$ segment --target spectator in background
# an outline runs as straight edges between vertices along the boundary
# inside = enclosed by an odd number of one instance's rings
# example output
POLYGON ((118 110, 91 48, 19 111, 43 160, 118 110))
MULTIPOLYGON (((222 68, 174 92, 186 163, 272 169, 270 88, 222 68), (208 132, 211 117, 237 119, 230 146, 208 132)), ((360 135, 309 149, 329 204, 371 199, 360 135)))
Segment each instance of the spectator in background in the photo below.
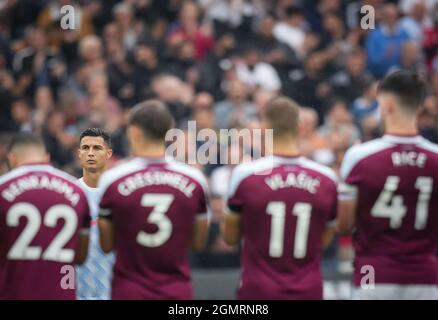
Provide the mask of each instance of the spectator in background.
POLYGON ((327 148, 328 145, 325 139, 317 132, 318 116, 314 109, 305 107, 301 107, 299 115, 299 145, 301 154, 307 157, 312 157, 313 153, 318 150, 322 149, 327 148))
POLYGON ((423 47, 424 37, 424 30, 432 24, 432 21, 429 16, 426 15, 426 0, 412 0, 408 1, 404 1, 403 7, 401 2, 399 6, 402 12, 405 16, 401 18, 399 23, 401 29, 405 31, 414 42, 418 49, 420 49, 423 47))
MULTIPOLYGON (((192 105, 192 109, 194 113, 198 110, 205 110, 212 111, 213 109, 214 99, 212 95, 207 92, 198 92, 200 93, 196 94, 193 100, 192 105)), ((213 124, 208 128, 214 128, 214 121, 213 124)))
POLYGON ((421 50, 421 47, 419 47, 412 41, 408 41, 403 44, 402 48, 401 57, 401 61, 399 69, 410 71, 418 73, 426 73, 426 68, 421 50))
POLYGON ((134 51, 134 80, 136 96, 136 100, 139 101, 148 97, 151 93, 150 85, 153 78, 155 76, 160 72, 160 68, 159 61, 157 54, 156 49, 152 44, 142 43, 137 46, 134 51))
POLYGON ((14 92, 15 82, 13 77, 9 71, 5 70, 0 70, 0 128, 0 132, 5 131, 12 131, 13 129, 11 126, 11 106, 14 96, 14 92))
POLYGON ((179 20, 177 24, 173 29, 169 35, 169 43, 170 47, 173 47, 184 41, 189 41, 193 42, 195 49, 195 56, 197 61, 201 61, 210 48, 212 48, 214 44, 214 39, 199 25, 200 9, 196 3, 192 1, 184 1, 179 12, 179 20))
POLYGON ((62 167, 71 163, 74 159, 72 150, 77 143, 77 137, 65 131, 65 118, 62 112, 55 110, 48 115, 46 124, 43 129, 42 135, 45 145, 50 156, 51 162, 58 167, 62 167))
POLYGON ((276 21, 275 17, 271 14, 267 14, 262 17, 257 29, 253 36, 245 41, 249 42, 260 51, 261 60, 273 66, 279 75, 282 80, 288 75, 288 71, 293 67, 298 66, 300 63, 294 51, 285 43, 278 40, 273 33, 276 21))
POLYGON ((98 37, 94 35, 90 35, 85 37, 80 41, 79 46, 79 52, 81 61, 81 65, 85 68, 86 72, 86 76, 99 72, 104 73, 106 66, 106 62, 103 55, 103 51, 102 40, 98 37))
POLYGON ((118 100, 123 108, 129 108, 135 105, 137 101, 136 97, 137 95, 134 80, 134 69, 127 56, 126 51, 122 45, 114 44, 114 48, 110 51, 109 62, 107 69, 109 91, 111 95, 118 100))
POLYGON ((120 2, 114 6, 113 10, 113 14, 115 19, 115 23, 120 31, 122 40, 123 47, 128 51, 130 51, 134 49, 139 39, 138 30, 135 25, 133 8, 130 3, 126 2, 120 2))
POLYGON ((418 117, 418 124, 421 135, 434 143, 438 143, 438 97, 431 95, 426 98, 423 107, 419 110, 418 117))
POLYGON ((191 110, 188 104, 192 101, 193 93, 193 88, 186 84, 177 77, 169 74, 162 74, 156 76, 152 81, 152 89, 157 98, 166 103, 176 122, 176 127, 185 127, 185 123, 191 117, 191 110))
POLYGON ((252 32, 251 28, 254 22, 260 19, 265 12, 263 1, 259 0, 246 1, 236 0, 200 0, 199 2, 205 9, 205 21, 212 26, 216 35, 221 35, 228 32, 232 32, 235 34, 238 41, 246 41, 252 32))
POLYGON ((228 84, 229 86, 227 94, 227 99, 216 104, 215 104, 214 108, 216 124, 216 127, 220 129, 230 128, 232 123, 242 123, 242 121, 246 121, 256 116, 256 111, 255 107, 247 98, 247 91, 245 86, 240 80, 235 80, 228 84))
POLYGON ((260 88, 255 91, 253 95, 253 98, 257 115, 261 115, 269 100, 273 99, 277 94, 276 92, 263 89, 260 88))
POLYGON ((318 133, 328 141, 334 144, 337 150, 341 150, 340 145, 345 145, 345 149, 350 146, 359 141, 361 137, 360 132, 353 121, 353 117, 347 106, 347 103, 341 98, 334 97, 329 101, 328 106, 327 115, 323 126, 318 129, 318 133), (344 142, 346 138, 348 141, 344 142))
POLYGON ((349 104, 351 103, 362 94, 364 84, 371 75, 366 69, 366 53, 361 49, 357 48, 347 55, 345 62, 345 69, 338 72, 333 75, 328 82, 331 87, 332 94, 336 96, 342 96, 349 104))
POLYGON ((30 104, 25 99, 21 98, 16 100, 12 104, 12 108, 11 112, 13 124, 17 132, 21 132, 32 133, 33 129, 32 116, 32 108, 30 104))
POLYGON ((358 44, 358 37, 353 33, 347 36, 347 34, 342 17, 338 14, 328 11, 330 12, 324 13, 323 20, 324 31, 321 36, 321 40, 320 47, 323 48, 326 55, 326 59, 329 60, 333 69, 337 70, 343 66, 347 56, 358 44))
POLYGON ((381 136, 382 134, 382 128, 381 124, 380 117, 378 118, 374 115, 373 114, 362 117, 359 123, 359 124, 361 131, 361 140, 362 142, 366 142, 377 138, 381 136))
POLYGON ((260 54, 257 48, 251 45, 244 50, 242 60, 236 63, 236 71, 238 79, 245 84, 250 92, 252 92, 259 87, 268 90, 278 92, 281 88, 281 81, 275 69, 269 64, 260 61, 260 54))
POLYGON ((360 123, 364 117, 373 117, 377 121, 379 121, 380 117, 378 106, 377 97, 377 91, 378 83, 370 78, 363 84, 362 90, 363 92, 361 96, 355 99, 351 106, 351 111, 353 115, 354 119, 356 123, 360 123))
POLYGON ((409 35, 398 25, 398 8, 393 4, 385 4, 383 7, 383 17, 381 22, 376 29, 370 31, 366 40, 366 44, 368 59, 368 67, 375 77, 382 78, 388 71, 392 67, 401 65, 401 53, 403 44, 409 40, 409 35))
POLYGON ((98 73, 90 76, 87 87, 88 91, 88 94, 86 98, 81 100, 76 107, 76 115, 85 119, 89 117, 94 118, 96 117, 100 119, 100 126, 104 126, 104 129, 110 133, 112 133, 119 127, 121 119, 122 111, 118 100, 110 95, 108 85, 106 74, 98 73))
POLYGON ((53 48, 49 47, 47 44, 47 39, 43 30, 34 28, 30 28, 27 33, 28 46, 18 51, 13 60, 13 69, 17 79, 16 84, 16 94, 24 94, 31 98, 37 78, 43 72, 44 72, 47 65, 57 57, 56 53, 53 48))
POLYGON ((304 14, 301 8, 293 6, 286 8, 285 17, 282 22, 277 23, 273 29, 273 33, 276 39, 287 44, 299 57, 303 57, 305 53, 304 50, 304 44, 306 35, 304 31, 304 23, 305 21, 304 14))
POLYGON ((328 96, 330 92, 330 88, 324 81, 324 70, 326 62, 324 53, 320 52, 314 52, 307 56, 304 62, 304 70, 297 70, 291 73, 291 77, 284 92, 295 100, 301 105, 304 105, 314 109, 318 114, 318 124, 322 124, 325 116, 325 110, 323 102, 328 96))
POLYGON ((196 69, 195 50, 193 42, 187 41, 183 41, 175 45, 173 54, 171 58, 169 56, 169 60, 165 67, 165 71, 178 77, 183 81, 187 82, 192 85, 196 83, 198 79, 198 74, 196 69))
POLYGON ((213 95, 216 101, 224 100, 225 96, 223 83, 225 75, 225 72, 231 68, 232 64, 230 60, 230 55, 235 47, 235 37, 231 34, 225 34, 219 37, 218 37, 213 48, 205 57, 199 67, 199 79, 198 86, 199 90, 208 92, 213 95))

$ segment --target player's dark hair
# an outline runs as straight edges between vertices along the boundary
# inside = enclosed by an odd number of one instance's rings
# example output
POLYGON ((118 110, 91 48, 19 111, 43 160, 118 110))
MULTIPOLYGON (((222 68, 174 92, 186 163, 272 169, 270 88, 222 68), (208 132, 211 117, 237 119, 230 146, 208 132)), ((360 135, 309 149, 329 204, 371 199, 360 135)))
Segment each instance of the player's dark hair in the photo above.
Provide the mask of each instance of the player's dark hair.
POLYGON ((141 129, 147 138, 157 141, 164 141, 167 131, 171 129, 174 123, 174 120, 172 115, 165 104, 158 100, 147 100, 136 105, 131 112, 128 123, 131 126, 135 126, 141 129))
POLYGON ((100 128, 88 128, 81 133, 80 138, 80 140, 81 142, 84 137, 102 137, 104 141, 110 149, 112 146, 112 142, 109 133, 104 130, 100 128))
POLYGON ((18 134, 17 134, 12 137, 8 147, 8 152, 11 152, 14 148, 24 146, 35 146, 40 148, 46 150, 43 140, 38 136, 33 134, 25 133, 20 133, 18 134))
POLYGON ((299 105, 293 100, 289 98, 284 96, 279 96, 281 97, 276 97, 270 100, 267 105, 262 116, 270 125, 273 130, 274 137, 280 137, 288 135, 292 136, 296 136, 298 133, 299 109, 299 105))
POLYGON ((420 74, 409 71, 402 70, 391 73, 382 80, 379 86, 379 92, 386 93, 390 93, 396 96, 401 107, 408 111, 415 112, 423 104, 426 94, 426 83, 424 79, 420 74))

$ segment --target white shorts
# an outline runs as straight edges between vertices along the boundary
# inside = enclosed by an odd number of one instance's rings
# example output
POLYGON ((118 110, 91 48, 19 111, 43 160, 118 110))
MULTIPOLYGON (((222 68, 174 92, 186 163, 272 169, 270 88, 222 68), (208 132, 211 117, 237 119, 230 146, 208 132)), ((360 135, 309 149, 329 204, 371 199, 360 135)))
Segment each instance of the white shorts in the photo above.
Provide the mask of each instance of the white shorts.
POLYGON ((377 284, 372 288, 368 288, 354 287, 352 291, 352 300, 438 300, 438 286, 432 285, 409 285, 387 284, 377 284))

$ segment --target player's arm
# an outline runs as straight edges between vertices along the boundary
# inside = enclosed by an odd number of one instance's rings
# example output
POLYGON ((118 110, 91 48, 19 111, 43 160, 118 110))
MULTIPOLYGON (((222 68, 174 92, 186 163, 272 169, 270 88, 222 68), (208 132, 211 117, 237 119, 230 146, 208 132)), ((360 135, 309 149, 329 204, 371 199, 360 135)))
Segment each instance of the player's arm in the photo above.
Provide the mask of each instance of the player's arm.
POLYGON ((195 220, 193 231, 192 242, 191 246, 193 251, 199 251, 205 248, 206 242, 207 242, 208 234, 209 223, 207 218, 199 218, 195 220))
POLYGON ((225 242, 229 245, 235 245, 239 243, 241 239, 242 235, 242 229, 241 216, 239 213, 230 211, 232 212, 225 213, 221 226, 221 230, 222 236, 225 242))
POLYGON ((98 221, 99 235, 100 246, 101 246, 103 252, 108 253, 112 251, 114 247, 114 228, 113 224, 109 210, 101 210, 98 221))
POLYGON ((356 221, 357 209, 357 202, 359 191, 358 187, 363 179, 364 171, 360 164, 361 152, 356 147, 352 147, 345 154, 340 170, 341 182, 338 189, 338 199, 337 220, 336 229, 339 234, 350 234, 354 230, 356 221))
POLYGON ((245 189, 242 185, 244 178, 251 174, 251 171, 246 171, 246 167, 242 165, 235 168, 232 173, 230 180, 229 195, 228 193, 227 206, 220 227, 221 234, 225 242, 229 245, 238 245, 242 237, 243 231, 242 214, 244 210, 244 203, 246 202, 245 189))
POLYGON ((76 252, 74 262, 75 264, 80 265, 84 263, 87 257, 88 252, 89 240, 89 230, 82 230, 79 235, 79 240, 76 248, 76 252))
POLYGON ((322 240, 321 245, 322 243, 322 248, 325 249, 330 245, 333 239, 334 235, 336 231, 336 227, 335 223, 328 223, 325 228, 322 235, 322 240))
POLYGON ((345 199, 340 198, 338 205, 338 212, 336 229, 338 233, 343 234, 350 234, 353 230, 355 226, 356 218, 356 213, 357 203, 355 198, 345 199))
POLYGON ((331 243, 336 232, 336 220, 338 208, 338 179, 335 180, 336 183, 332 185, 332 188, 327 190, 326 193, 327 197, 331 193, 330 211, 322 236, 322 240, 321 245, 323 249, 326 249, 331 243))

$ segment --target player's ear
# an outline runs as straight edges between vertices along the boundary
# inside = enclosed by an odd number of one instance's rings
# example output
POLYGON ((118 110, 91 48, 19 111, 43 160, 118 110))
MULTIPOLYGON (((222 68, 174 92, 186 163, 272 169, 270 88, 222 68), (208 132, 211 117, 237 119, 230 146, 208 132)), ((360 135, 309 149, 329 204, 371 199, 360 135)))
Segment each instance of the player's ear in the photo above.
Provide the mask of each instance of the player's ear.
POLYGON ((14 168, 16 167, 17 163, 17 159, 16 155, 11 152, 7 154, 7 160, 9 168, 13 169, 14 168))
POLYGON ((108 150, 107 148, 107 160, 108 160, 112 157, 113 153, 113 151, 110 147, 108 150))
POLYGON ((128 138, 132 141, 137 141, 141 140, 142 134, 141 129, 136 126, 131 126, 133 125, 129 126, 127 131, 128 135, 128 138))

